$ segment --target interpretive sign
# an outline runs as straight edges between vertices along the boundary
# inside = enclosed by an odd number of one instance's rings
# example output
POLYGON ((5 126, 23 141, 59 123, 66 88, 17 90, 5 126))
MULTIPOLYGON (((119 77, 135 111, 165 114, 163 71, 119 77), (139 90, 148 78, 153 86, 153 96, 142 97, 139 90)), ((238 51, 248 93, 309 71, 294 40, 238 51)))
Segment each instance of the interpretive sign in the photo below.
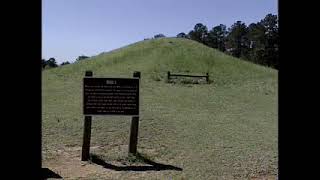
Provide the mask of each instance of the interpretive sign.
POLYGON ((83 139, 81 161, 88 161, 90 157, 90 145, 91 133, 92 115, 125 115, 132 116, 131 128, 130 129, 129 150, 129 154, 137 155, 138 134, 139 120, 139 84, 141 76, 141 72, 135 71, 133 74, 133 78, 93 78, 93 71, 86 71, 85 76, 83 79, 83 113, 85 116, 84 120, 83 139))
POLYGON ((83 80, 83 115, 128 115, 130 116, 139 115, 139 78, 99 78, 85 77, 83 80))

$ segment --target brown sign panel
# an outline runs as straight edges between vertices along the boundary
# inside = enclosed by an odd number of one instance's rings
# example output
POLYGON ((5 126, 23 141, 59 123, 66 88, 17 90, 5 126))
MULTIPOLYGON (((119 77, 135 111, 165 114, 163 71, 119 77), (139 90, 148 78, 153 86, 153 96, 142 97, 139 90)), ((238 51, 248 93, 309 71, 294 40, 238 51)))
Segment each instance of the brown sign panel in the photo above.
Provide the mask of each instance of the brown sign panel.
POLYGON ((139 78, 92 78, 88 77, 83 79, 83 111, 84 115, 139 115, 139 78))

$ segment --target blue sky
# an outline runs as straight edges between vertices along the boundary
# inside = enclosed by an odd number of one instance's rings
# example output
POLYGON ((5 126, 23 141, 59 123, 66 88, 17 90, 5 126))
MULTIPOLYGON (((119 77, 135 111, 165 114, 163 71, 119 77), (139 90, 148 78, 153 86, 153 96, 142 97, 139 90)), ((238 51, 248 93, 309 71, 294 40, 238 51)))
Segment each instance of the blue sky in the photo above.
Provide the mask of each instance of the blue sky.
POLYGON ((81 55, 93 56, 105 52, 148 38, 152 37, 156 34, 162 33, 167 36, 175 36, 181 32, 187 33, 194 28, 195 23, 202 23, 207 26, 209 30, 213 27, 220 24, 225 24, 228 28, 239 19, 248 25, 253 22, 257 22, 264 18, 267 13, 278 14, 278 5, 276 0, 42 0, 42 57, 46 59, 54 57, 59 64, 64 61, 74 62, 77 57, 81 55))

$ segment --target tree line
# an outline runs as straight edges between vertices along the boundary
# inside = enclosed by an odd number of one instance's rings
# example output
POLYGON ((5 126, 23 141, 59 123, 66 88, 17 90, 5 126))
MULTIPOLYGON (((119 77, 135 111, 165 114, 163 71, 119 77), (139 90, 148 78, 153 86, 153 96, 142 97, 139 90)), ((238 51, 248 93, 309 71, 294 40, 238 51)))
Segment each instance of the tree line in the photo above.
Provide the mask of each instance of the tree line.
POLYGON ((227 29, 226 25, 221 24, 214 27, 210 30, 204 25, 201 23, 197 23, 191 31, 187 34, 183 32, 179 33, 176 37, 181 38, 186 38, 197 41, 201 43, 210 47, 214 48, 238 58, 240 58, 259 64, 277 69, 279 69, 279 42, 278 19, 277 15, 267 14, 265 18, 256 23, 252 23, 248 26, 244 23, 240 21, 235 22, 231 27, 227 29))
MULTIPOLYGON (((60 66, 66 65, 68 64, 72 64, 68 61, 62 62, 59 66, 58 63, 57 63, 55 58, 52 57, 48 59, 49 60, 43 59, 41 60, 42 68, 43 69, 54 68, 60 66)), ((79 61, 89 58, 89 56, 80 55, 82 56, 78 56, 78 59, 77 57, 76 62, 79 61)))

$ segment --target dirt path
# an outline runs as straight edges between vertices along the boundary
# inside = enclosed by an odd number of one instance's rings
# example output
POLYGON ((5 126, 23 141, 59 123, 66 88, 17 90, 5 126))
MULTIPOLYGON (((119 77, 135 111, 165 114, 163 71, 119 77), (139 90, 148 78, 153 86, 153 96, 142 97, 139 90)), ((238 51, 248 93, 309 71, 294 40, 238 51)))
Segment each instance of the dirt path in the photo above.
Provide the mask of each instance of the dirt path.
MULTIPOLYGON (((126 163, 119 161, 109 161, 111 168, 106 168, 101 165, 96 164, 91 162, 85 162, 81 161, 81 147, 69 147, 71 148, 66 148, 52 152, 45 152, 44 154, 45 158, 43 159, 42 166, 43 168, 47 168, 60 176, 64 179, 69 179, 67 180, 76 179, 96 180, 101 179, 173 179, 171 177, 174 175, 178 175, 179 179, 189 179, 179 175, 183 175, 181 171, 175 171, 171 170, 159 171, 155 170, 147 171, 134 170, 130 171, 116 170, 111 167, 128 167, 126 163)), ((278 178, 273 175, 262 175, 258 177, 253 177, 249 179, 256 180, 275 180, 278 178)), ((129 163, 130 167, 152 167, 138 161, 133 163, 129 163)), ((103 149, 105 147, 91 147, 90 150, 92 151, 99 150, 99 148, 103 149)), ((122 151, 126 151, 126 147, 122 147, 122 151)))
MULTIPOLYGON (((111 170, 106 169, 101 166, 89 163, 90 162, 82 162, 81 159, 81 147, 74 147, 76 148, 72 148, 56 151, 58 152, 50 152, 52 157, 53 155, 54 157, 55 158, 50 158, 43 161, 43 165, 41 166, 48 168, 52 171, 63 177, 63 179, 88 179, 92 176, 93 177, 99 177, 102 175, 107 179, 116 179, 117 177, 117 173, 115 173, 111 170)), ((92 147, 92 149, 94 148, 96 147, 92 147)))
MULTIPOLYGON (((155 170, 148 171, 138 170, 142 168, 150 169, 152 166, 140 162, 136 162, 128 164, 120 161, 114 161, 108 162, 112 167, 116 167, 125 168, 129 166, 138 169, 137 171, 123 170, 115 170, 111 168, 106 168, 101 165, 96 164, 91 162, 85 162, 81 161, 81 147, 71 147, 73 148, 68 148, 54 152, 49 152, 51 155, 43 160, 42 167, 47 168, 65 179, 159 179, 163 178, 164 172, 155 170)), ((103 147, 91 147, 90 150, 92 151, 103 147)), ((168 172, 169 170, 165 170, 168 172)))

